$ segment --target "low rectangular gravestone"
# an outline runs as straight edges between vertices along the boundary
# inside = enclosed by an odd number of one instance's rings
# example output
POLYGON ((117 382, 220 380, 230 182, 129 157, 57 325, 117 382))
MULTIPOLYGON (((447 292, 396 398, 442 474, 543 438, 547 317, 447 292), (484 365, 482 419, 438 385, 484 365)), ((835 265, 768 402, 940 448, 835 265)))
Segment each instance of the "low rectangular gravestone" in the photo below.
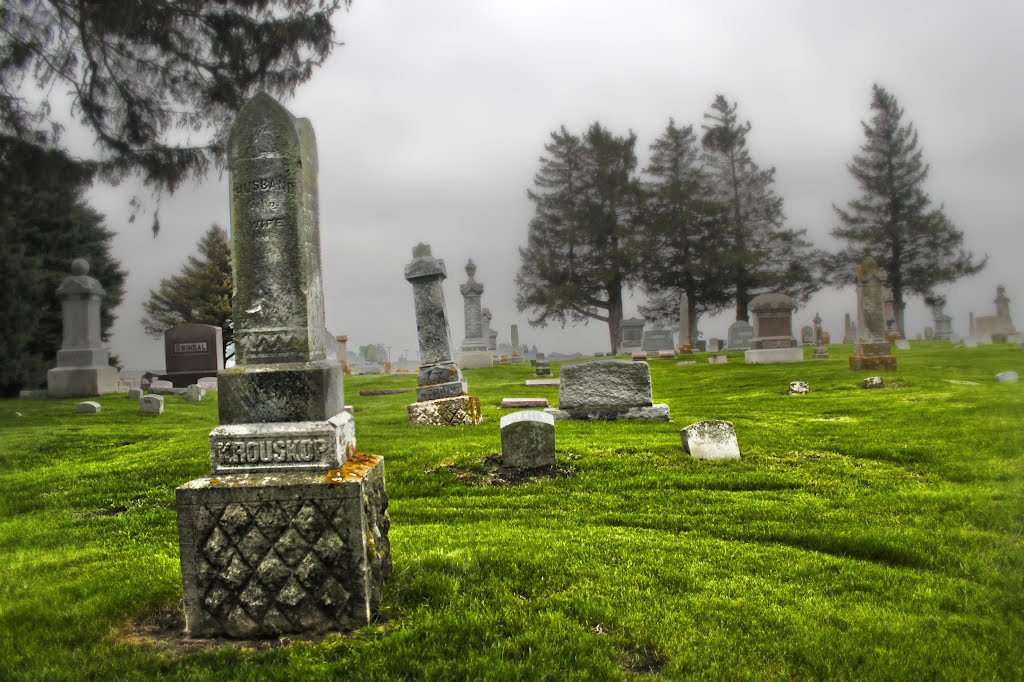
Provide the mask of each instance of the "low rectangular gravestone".
POLYGON ((668 405, 653 403, 650 367, 646 362, 634 362, 622 360, 595 360, 587 362, 562 365, 558 408, 545 410, 558 419, 608 420, 633 419, 666 421, 670 418, 668 405))

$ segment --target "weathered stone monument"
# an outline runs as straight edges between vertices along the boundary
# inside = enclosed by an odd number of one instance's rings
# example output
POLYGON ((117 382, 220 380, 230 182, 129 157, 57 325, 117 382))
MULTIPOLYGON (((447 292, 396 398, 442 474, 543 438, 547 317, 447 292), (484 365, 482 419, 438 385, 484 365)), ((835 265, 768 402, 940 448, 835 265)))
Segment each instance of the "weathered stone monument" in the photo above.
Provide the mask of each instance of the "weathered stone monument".
POLYGON ((892 341, 905 338, 903 332, 899 327, 899 323, 896 312, 896 306, 893 290, 887 286, 883 288, 883 307, 886 330, 886 336, 887 340, 892 341))
POLYGON ((801 326, 801 345, 806 346, 810 346, 814 345, 815 341, 814 331, 813 327, 809 325, 801 326))
POLYGON ((519 363, 523 361, 522 349, 519 344, 518 325, 513 323, 510 328, 510 335, 512 351, 510 357, 510 362, 515 363, 519 363))
POLYGON ((850 314, 846 312, 844 319, 844 331, 843 344, 855 344, 857 340, 857 334, 856 325, 852 322, 850 314))
POLYGON ((637 318, 630 318, 622 320, 620 324, 620 343, 616 353, 624 353, 629 354, 641 350, 642 346, 644 320, 637 318))
POLYGON ((479 398, 467 394, 467 385, 453 357, 452 344, 442 285, 446 272, 444 261, 433 257, 429 245, 421 243, 413 247, 413 259, 405 268, 404 276, 413 287, 415 313, 421 364, 417 378, 416 401, 408 406, 409 423, 424 425, 447 425, 478 424, 482 419, 479 398))
POLYGON ((671 330, 665 329, 651 329, 649 330, 644 330, 642 334, 641 350, 648 353, 657 353, 663 351, 671 351, 675 350, 671 330))
POLYGON ((729 326, 727 338, 727 348, 730 350, 749 350, 754 334, 754 328, 750 323, 744 320, 737 320, 729 326))
POLYGON ((677 346, 677 351, 681 354, 689 354, 693 352, 693 341, 690 334, 690 316, 688 294, 684 292, 680 296, 679 323, 677 346))
POLYGON ((186 387, 197 382, 201 378, 215 375, 224 367, 222 329, 214 325, 198 324, 184 324, 167 329, 164 333, 165 361, 166 372, 159 378, 169 381, 176 387, 186 387))
POLYGON ((383 458, 356 452, 354 419, 344 411, 341 364, 326 358, 317 200, 317 156, 312 127, 306 119, 297 119, 269 96, 260 92, 241 109, 228 136, 232 226, 233 310, 237 366, 218 373, 220 425, 210 433, 211 474, 177 488, 177 505, 186 635, 256 637, 354 627, 367 624, 378 606, 380 591, 391 565, 383 458))
POLYGON ((812 355, 812 359, 828 359, 830 356, 827 348, 825 344, 825 335, 822 329, 822 318, 816 312, 813 322, 815 350, 812 355))
POLYGON ((765 293, 757 296, 749 302, 748 309, 753 314, 755 335, 751 342, 751 349, 746 351, 744 355, 746 364, 769 364, 803 362, 803 351, 792 333, 792 313, 795 307, 795 303, 791 296, 779 293, 765 293))
POLYGON ((464 369, 490 367, 494 364, 492 354, 488 349, 489 338, 485 336, 485 329, 481 306, 481 297, 485 287, 475 279, 477 268, 471 258, 464 267, 468 278, 466 282, 460 286, 460 292, 463 297, 465 329, 465 337, 460 346, 460 351, 457 358, 459 366, 464 369))
POLYGON ((951 322, 952 318, 944 313, 944 308, 946 304, 946 300, 944 296, 939 295, 926 297, 925 302, 929 308, 932 316, 934 326, 932 336, 935 340, 950 340, 953 335, 951 322))
POLYGON ((982 337, 988 337, 997 342, 1006 342, 1009 337, 1018 334, 1012 322, 1009 308, 1010 300, 1006 295, 1004 286, 998 285, 995 301, 996 315, 978 316, 974 318, 975 331, 973 334, 982 337))
POLYGON ((887 330, 884 306, 883 292, 887 275, 873 258, 867 258, 855 272, 855 281, 858 305, 858 320, 859 338, 849 359, 850 370, 873 370, 896 371, 896 359, 892 352, 891 342, 887 338, 887 330))
POLYGON ((646 362, 634 362, 622 360, 595 360, 587 362, 566 364, 561 367, 558 409, 550 408, 545 411, 557 419, 602 420, 608 421, 630 419, 668 421, 669 409, 666 404, 653 404, 650 368, 646 362))
POLYGON ((64 279, 56 291, 62 307, 62 344, 56 358, 56 367, 47 371, 47 394, 52 397, 71 397, 99 395, 116 392, 118 388, 118 371, 109 364, 109 355, 102 345, 101 304, 105 291, 96 279, 88 275, 90 265, 85 259, 77 258, 71 263, 71 274, 64 279))
POLYGON ((714 460, 740 459, 741 457, 735 432, 734 426, 731 422, 719 420, 706 420, 689 425, 680 432, 683 446, 685 451, 695 459, 714 460))
POLYGON ((493 314, 489 308, 483 308, 481 312, 482 320, 482 324, 487 345, 487 349, 492 355, 496 354, 497 348, 497 331, 492 328, 491 323, 493 318, 493 314))
POLYGON ((554 418, 548 413, 537 411, 520 411, 501 417, 500 423, 502 450, 502 464, 507 467, 526 469, 555 465, 555 433, 554 418))

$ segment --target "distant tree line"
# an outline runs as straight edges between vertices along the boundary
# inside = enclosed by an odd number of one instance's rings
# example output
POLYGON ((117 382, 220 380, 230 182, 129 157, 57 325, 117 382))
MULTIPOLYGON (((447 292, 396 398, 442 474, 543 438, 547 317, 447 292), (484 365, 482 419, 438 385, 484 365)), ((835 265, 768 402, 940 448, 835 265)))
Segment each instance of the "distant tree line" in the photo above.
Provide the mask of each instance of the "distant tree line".
POLYGON ((611 349, 617 349, 623 315, 623 289, 641 290, 647 297, 639 312, 652 324, 667 325, 678 323, 680 294, 688 294, 690 338, 696 339, 697 318, 735 307, 736 320, 748 320, 747 305, 756 294, 771 291, 788 293, 802 303, 824 286, 849 284, 854 264, 871 255, 889 272, 901 328, 906 294, 933 295, 934 286, 977 272, 986 264, 962 249, 963 234, 930 201, 922 186, 927 172, 912 124, 901 125, 902 110, 884 89, 875 84, 871 106, 876 115, 863 126, 867 141, 848 167, 864 193, 844 209, 834 207, 841 223, 831 233, 846 244, 834 254, 814 247, 806 238, 806 231, 787 227, 782 198, 773 189, 775 167, 761 167, 752 159, 747 142, 752 125, 739 120, 736 103, 719 94, 704 117, 699 139, 692 125, 678 126, 671 117, 663 133, 651 144, 648 167, 637 173, 636 133, 618 137, 596 121, 580 136, 562 127, 552 133, 528 196, 535 206, 516 279, 518 310, 529 311, 531 326, 596 320, 607 323, 611 349))

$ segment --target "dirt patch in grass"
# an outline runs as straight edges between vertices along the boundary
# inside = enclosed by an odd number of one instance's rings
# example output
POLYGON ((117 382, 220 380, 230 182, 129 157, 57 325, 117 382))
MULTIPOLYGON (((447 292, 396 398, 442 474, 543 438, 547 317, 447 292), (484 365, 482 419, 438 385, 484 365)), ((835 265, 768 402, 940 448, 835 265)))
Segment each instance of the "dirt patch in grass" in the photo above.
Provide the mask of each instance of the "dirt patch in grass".
POLYGON ((639 647, 635 646, 629 646, 622 653, 623 659, 620 663, 620 667, 627 672, 639 675, 653 675, 658 673, 669 663, 669 658, 652 646, 639 647))
POLYGON ((175 657, 180 657, 203 651, 226 647, 264 651, 285 647, 296 641, 316 641, 328 636, 336 636, 341 633, 294 635, 272 638, 253 639, 199 638, 186 637, 184 633, 184 616, 182 604, 178 603, 162 606, 131 621, 112 635, 112 639, 119 643, 152 648, 159 653, 175 657))
POLYGON ((432 471, 442 471, 452 474, 456 481, 476 486, 516 486, 545 479, 565 478, 576 474, 580 469, 570 465, 557 463, 553 465, 527 469, 503 466, 501 454, 493 454, 484 458, 478 466, 465 467, 450 463, 443 463, 432 471))

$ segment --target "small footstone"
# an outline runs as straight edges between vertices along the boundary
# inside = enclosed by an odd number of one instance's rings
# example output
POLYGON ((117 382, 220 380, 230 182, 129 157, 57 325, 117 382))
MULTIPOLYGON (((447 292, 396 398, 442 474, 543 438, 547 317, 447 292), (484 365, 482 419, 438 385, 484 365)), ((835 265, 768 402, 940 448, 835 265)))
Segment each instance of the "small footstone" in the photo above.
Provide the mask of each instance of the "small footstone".
POLYGON ((141 388, 130 388, 128 391, 128 398, 136 400, 140 399, 143 395, 143 392, 141 388))
POLYGON ((99 413, 101 410, 101 405, 94 401, 84 401, 76 404, 75 412, 79 414, 90 414, 99 413))
POLYGON ((553 465, 555 461, 555 430, 553 417, 543 412, 533 411, 520 411, 502 417, 500 421, 502 448, 502 462, 504 466, 526 469, 553 465))
POLYGON ((671 350, 662 350, 657 352, 660 359, 674 359, 676 356, 676 352, 671 350))
POLYGON ((646 361, 649 353, 642 351, 638 352, 631 353, 631 359, 634 361, 646 361))
POLYGON ((1019 374, 1015 371, 1008 371, 997 374, 995 378, 997 382, 1010 383, 1017 383, 1019 380, 1019 374))
POLYGON ((150 394, 143 396, 140 400, 140 405, 139 414, 146 415, 159 415, 163 413, 164 409, 164 400, 163 396, 150 394))
POLYGON ((809 388, 807 383, 802 381, 794 381, 789 384, 789 394, 805 394, 809 392, 809 388))
POLYGON ((524 381, 526 386, 536 386, 559 387, 561 383, 560 378, 554 378, 550 379, 532 379, 524 381))
POLYGON ((879 376, 865 377, 863 386, 865 389, 869 389, 884 388, 884 381, 882 377, 879 376))
POLYGON ((676 366, 693 366, 697 364, 697 362, 695 361, 681 361, 676 363, 676 366))
POLYGON ((706 420, 689 425, 680 432, 683 446, 686 452, 696 459, 714 460, 729 459, 740 459, 740 453, 734 427, 731 422, 719 420, 706 420))
POLYGON ((543 398, 504 398, 501 403, 500 407, 504 409, 544 408, 550 407, 547 399, 543 398))

